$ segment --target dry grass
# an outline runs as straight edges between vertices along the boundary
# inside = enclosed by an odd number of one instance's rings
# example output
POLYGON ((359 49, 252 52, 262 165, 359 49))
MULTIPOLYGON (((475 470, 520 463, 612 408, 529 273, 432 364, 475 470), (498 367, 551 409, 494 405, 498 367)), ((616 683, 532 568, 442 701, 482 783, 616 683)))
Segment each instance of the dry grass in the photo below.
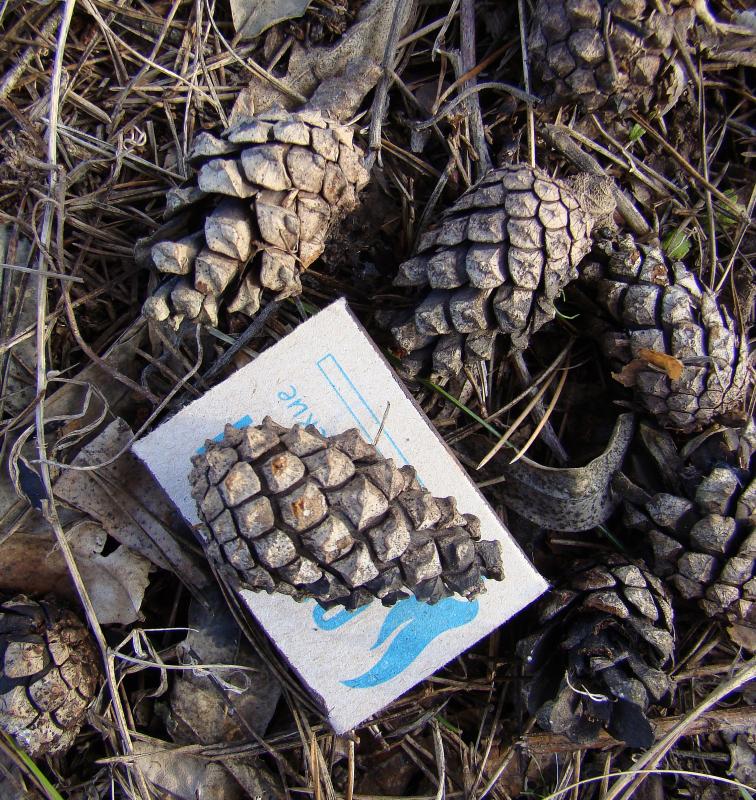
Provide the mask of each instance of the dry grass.
MULTIPOLYGON (((409 253, 424 225, 497 159, 532 161, 559 173, 578 166, 610 171, 625 191, 624 217, 635 232, 682 238, 700 265, 701 278, 731 306, 743 331, 753 322, 754 105, 745 67, 686 52, 696 78, 688 103, 662 120, 636 112, 618 124, 595 118, 543 117, 535 112, 517 13, 485 1, 421 6, 414 32, 393 38, 402 57, 364 108, 363 139, 378 153, 375 180, 384 196, 378 236, 372 231, 356 260, 374 261, 379 269, 365 282, 355 281, 349 265, 320 261, 307 276, 303 298, 272 306, 246 329, 175 336, 153 328, 132 352, 128 371, 101 359, 138 316, 152 278, 134 257, 135 243, 160 228, 165 191, 190 176, 187 149, 197 130, 223 126, 239 91, 251 77, 274 72, 277 55, 267 57, 264 40, 235 45, 227 5, 204 0, 151 3, 89 0, 61 5, 8 0, 0 5, 0 220, 35 244, 29 271, 0 271, 5 320, 22 320, 20 302, 34 292, 36 322, 3 326, 0 397, 11 391, 8 366, 20 344, 36 341, 36 371, 26 376, 32 395, 27 407, 2 419, 3 455, 24 431, 34 445, 48 499, 57 467, 48 456, 58 434, 45 411, 54 376, 73 377, 93 362, 105 370, 104 397, 126 394, 118 410, 139 431, 218 381, 335 297, 344 295, 380 340, 371 311, 406 302, 390 284, 395 263, 409 253), (429 138, 421 153, 411 146, 421 135, 429 138)), ((743 693, 756 668, 720 628, 683 614, 678 645, 676 722, 670 730, 660 710, 658 745, 639 759, 610 737, 584 749, 538 730, 522 711, 514 643, 525 628, 521 620, 496 633, 346 738, 333 736, 314 705, 259 630, 239 611, 238 620, 284 688, 284 698, 267 736, 210 745, 165 745, 174 755, 197 754, 214 761, 255 755, 280 785, 282 796, 354 800, 528 797, 626 799, 645 776, 656 775, 670 797, 690 796, 712 781, 726 782, 726 744, 720 733, 753 726, 753 710, 743 693), (729 715, 710 716, 710 708, 733 692, 729 715)), ((490 459, 511 437, 549 462, 569 438, 575 460, 588 455, 569 433, 575 419, 573 397, 598 369, 593 351, 581 343, 570 351, 548 348, 518 369, 501 360, 438 393, 430 383, 413 385, 420 402, 468 464, 468 443, 484 437, 490 459)), ((147 694, 158 685, 160 669, 115 658, 111 633, 99 627, 69 548, 54 500, 42 508, 68 563, 106 667, 107 682, 76 753, 42 767, 65 797, 154 797, 133 746, 148 738, 169 741, 147 694)), ((177 580, 166 574, 155 581, 145 603, 146 628, 179 625, 189 599, 177 580)), ((279 56, 294 37, 308 36, 308 21, 346 6, 321 0, 304 23, 283 23, 277 30, 279 56)), ((164 664, 175 665, 177 634, 146 634, 164 664)), ((571 552, 608 546, 605 539, 571 541, 571 552)), ((496 505, 495 476, 479 475, 496 505)), ((27 771, 38 795, 54 796, 27 771)), ((29 519, 28 509, 15 506, 16 519, 29 519)), ((558 339, 573 327, 565 318, 558 339)))

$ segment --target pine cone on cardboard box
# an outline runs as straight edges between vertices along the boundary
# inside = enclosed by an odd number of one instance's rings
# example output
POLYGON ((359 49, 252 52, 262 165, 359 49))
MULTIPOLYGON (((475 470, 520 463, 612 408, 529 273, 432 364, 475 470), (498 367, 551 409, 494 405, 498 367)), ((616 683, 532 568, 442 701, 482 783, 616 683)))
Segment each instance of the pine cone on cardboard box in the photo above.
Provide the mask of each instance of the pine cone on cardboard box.
POLYGON ((548 105, 579 103, 586 111, 607 110, 619 111, 638 104, 648 105, 652 99, 666 109, 676 100, 686 83, 685 71, 674 60, 674 37, 676 30, 684 41, 695 17, 689 5, 673 1, 637 0, 538 0, 534 11, 529 39, 529 51, 537 88, 548 105))
POLYGON ((611 317, 614 324, 602 335, 602 348, 615 367, 625 367, 619 376, 625 385, 633 385, 638 400, 663 426, 685 432, 695 431, 715 422, 733 417, 742 419, 746 398, 753 377, 748 362, 748 344, 744 333, 738 333, 733 320, 714 294, 708 289, 681 263, 669 264, 659 248, 639 245, 628 235, 612 240, 602 240, 595 251, 601 254, 598 260, 585 264, 581 270, 581 278, 594 286, 596 301, 611 317))
POLYGON ((722 615, 730 620, 756 627, 756 482, 751 465, 753 452, 756 445, 756 428, 751 421, 741 429, 719 428, 690 441, 679 454, 670 435, 643 425, 641 432, 650 452, 665 460, 660 466, 668 484, 663 492, 642 494, 636 491, 626 495, 624 521, 629 530, 641 531, 653 558, 651 562, 656 574, 664 577, 683 599, 695 601, 708 616, 722 615))
POLYGON ((98 652, 87 629, 73 613, 63 608, 50 598, 38 601, 19 595, 0 605, 0 728, 15 739, 19 745, 32 756, 58 753, 70 748, 82 725, 87 708, 94 697, 100 672, 98 652))
POLYGON ((552 591, 538 606, 540 629, 518 643, 517 652, 524 662, 525 672, 523 694, 529 713, 534 714, 541 728, 566 735, 575 742, 586 743, 594 740, 602 728, 632 747, 649 747, 653 741, 653 732, 646 716, 650 706, 670 701, 673 685, 663 668, 671 659, 673 652, 673 611, 663 583, 639 563, 632 563, 619 556, 612 556, 600 565, 585 562, 568 565, 565 570, 569 575, 563 586, 552 591))
POLYGON ((484 591, 483 578, 504 579, 502 543, 480 539, 480 522, 472 515, 458 513, 454 498, 435 498, 420 486, 411 467, 396 468, 392 460, 385 458, 354 429, 326 438, 314 426, 285 428, 266 418, 261 425, 237 429, 227 425, 221 442, 207 441, 205 452, 195 457, 190 482, 204 528, 205 546, 210 559, 231 584, 259 591, 286 593, 298 599, 313 598, 326 607, 339 604, 352 609, 378 599, 388 606, 411 593, 430 604, 455 593, 471 598, 484 591))
POLYGON ((391 331, 408 369, 415 373, 431 363, 434 373, 445 376, 459 373, 467 361, 491 359, 496 334, 506 334, 514 348, 525 349, 531 335, 556 316, 554 302, 568 282, 577 277, 577 266, 591 248, 591 232, 595 224, 614 210, 609 180, 581 175, 570 181, 555 179, 540 169, 521 164, 492 169, 479 183, 460 197, 420 239, 417 255, 401 264, 395 285, 430 288, 411 315, 394 321, 391 331))
POLYGON ((185 215, 186 235, 177 240, 156 242, 151 249, 151 258, 157 271, 168 277, 144 303, 144 314, 157 321, 170 320, 175 328, 184 320, 218 325, 220 308, 253 316, 260 308, 262 292, 267 289, 278 299, 301 293, 300 274, 322 254, 330 227, 357 205, 357 194, 368 182, 360 148, 353 143, 353 129, 325 116, 317 109, 306 108, 298 112, 269 111, 233 124, 220 138, 204 131, 195 138, 189 158, 198 170, 196 184, 168 192, 166 216, 185 215))

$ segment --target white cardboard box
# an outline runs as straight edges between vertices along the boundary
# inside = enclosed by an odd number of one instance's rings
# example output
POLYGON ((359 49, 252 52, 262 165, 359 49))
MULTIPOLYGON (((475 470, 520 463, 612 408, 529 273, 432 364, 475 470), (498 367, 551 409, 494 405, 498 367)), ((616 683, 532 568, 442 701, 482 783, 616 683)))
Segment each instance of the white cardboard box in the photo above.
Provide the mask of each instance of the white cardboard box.
POLYGON ((504 549, 505 581, 486 581, 487 591, 472 602, 458 597, 447 598, 432 607, 409 597, 389 609, 376 602, 351 613, 339 608, 325 611, 313 601, 298 603, 285 595, 241 592, 245 604, 324 709, 337 734, 354 727, 477 642, 543 593, 548 585, 529 562, 398 379, 344 301, 335 302, 137 443, 133 450, 143 460, 191 524, 199 522, 189 485, 190 458, 208 439, 221 435, 225 424, 259 424, 267 414, 281 425, 314 424, 327 436, 356 426, 369 442, 375 439, 388 405, 389 411, 377 446, 384 456, 393 458, 397 466, 412 463, 422 483, 436 496, 455 496, 460 511, 480 517, 483 539, 501 539, 504 549))

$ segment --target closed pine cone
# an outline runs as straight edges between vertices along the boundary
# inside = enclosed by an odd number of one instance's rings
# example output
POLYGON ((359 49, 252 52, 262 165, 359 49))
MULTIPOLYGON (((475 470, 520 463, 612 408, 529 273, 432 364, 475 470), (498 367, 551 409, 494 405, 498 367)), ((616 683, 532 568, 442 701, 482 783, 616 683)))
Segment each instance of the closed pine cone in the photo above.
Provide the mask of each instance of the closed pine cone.
POLYGON ((369 181, 360 150, 353 142, 353 129, 325 117, 316 108, 297 112, 271 111, 244 120, 229 128, 220 139, 204 131, 195 138, 189 158, 198 170, 196 185, 170 191, 167 200, 167 217, 185 215, 187 236, 175 241, 161 241, 151 247, 151 258, 158 272, 170 277, 144 302, 144 314, 157 321, 169 319, 176 328, 184 320, 218 325, 220 308, 253 316, 260 308, 262 292, 267 289, 278 299, 301 293, 300 274, 322 254, 330 226, 357 206, 357 193, 369 181))
POLYGON ((299 599, 314 597, 322 606, 342 605, 352 609, 378 599, 388 606, 411 593, 430 604, 456 592, 470 599, 484 590, 483 577, 503 579, 502 549, 499 541, 481 541, 477 517, 458 513, 454 498, 434 498, 418 484, 412 467, 397 468, 354 430, 330 437, 322 436, 314 426, 285 428, 266 418, 261 425, 238 429, 227 425, 221 442, 207 441, 205 453, 196 456, 189 482, 204 526, 203 533, 208 557, 232 586, 285 593, 299 599))
POLYGON ((663 97, 662 91, 667 77, 672 84, 666 92, 675 100, 685 82, 683 70, 670 58, 674 53, 673 37, 676 29, 684 38, 694 19, 693 11, 685 4, 664 0, 661 4, 652 0, 537 0, 529 40, 529 51, 538 89, 548 105, 578 102, 587 112, 607 108, 615 111, 663 97))
POLYGON ((540 169, 521 164, 492 169, 481 182, 464 194, 420 240, 417 255, 401 264, 395 285, 430 288, 409 317, 394 322, 391 332, 410 372, 420 371, 431 361, 434 373, 444 376, 458 374, 466 362, 491 358, 496 334, 506 334, 514 348, 525 349, 531 334, 555 317, 554 302, 568 282, 577 277, 577 266, 591 248, 591 232, 596 222, 612 212, 614 207, 608 181, 582 175, 571 181, 556 180, 540 169))
POLYGON ((540 726, 554 733, 564 734, 577 743, 586 743, 594 740, 602 728, 632 747, 649 747, 653 741, 653 731, 646 717, 650 705, 670 701, 673 684, 662 668, 671 660, 673 652, 673 612, 663 583, 640 564, 631 563, 618 556, 610 556, 605 563, 598 565, 584 562, 568 565, 566 585, 552 591, 538 606, 540 630, 517 643, 517 652, 524 662, 525 675, 523 693, 529 713, 535 715, 540 726))
POLYGON ((756 627, 756 483, 751 465, 753 451, 756 446, 756 429, 751 421, 740 430, 725 428, 707 437, 685 458, 678 454, 672 438, 663 432, 642 428, 644 440, 656 442, 656 452, 663 451, 668 479, 675 484, 665 487, 668 491, 644 496, 634 491, 626 500, 625 523, 632 530, 641 531, 653 556, 652 562, 656 574, 663 576, 685 600, 695 601, 708 616, 721 616, 756 627))
POLYGON ((714 294, 700 283, 696 277, 679 262, 670 266, 659 248, 639 245, 628 235, 613 241, 603 240, 597 250, 601 251, 600 261, 592 262, 581 269, 581 278, 595 285, 596 300, 620 327, 614 327, 602 336, 603 351, 616 367, 629 366, 628 380, 633 382, 637 399, 662 426, 689 433, 728 418, 742 418, 752 374, 748 362, 748 347, 745 335, 737 333, 733 320, 714 294), (680 378, 673 379, 662 369, 651 364, 654 354, 673 357, 683 363, 680 378))
POLYGON ((32 756, 63 752, 71 746, 83 723, 87 707, 94 697, 100 672, 98 652, 86 628, 73 613, 62 608, 51 598, 37 602, 21 595, 0 604, 0 729, 14 737, 18 744, 32 756))

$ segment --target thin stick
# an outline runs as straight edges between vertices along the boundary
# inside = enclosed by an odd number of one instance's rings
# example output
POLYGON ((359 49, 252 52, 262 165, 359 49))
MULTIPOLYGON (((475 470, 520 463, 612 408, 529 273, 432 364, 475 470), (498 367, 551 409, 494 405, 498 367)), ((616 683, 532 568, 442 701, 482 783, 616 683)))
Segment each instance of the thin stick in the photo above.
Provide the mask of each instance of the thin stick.
MULTIPOLYGON (((596 175, 605 175, 606 172, 595 158, 586 152, 566 133, 555 125, 549 123, 538 126, 541 134, 551 146, 557 149, 576 166, 583 171, 596 175)), ((643 235, 651 234, 651 228, 624 191, 619 186, 615 186, 612 191, 619 212, 634 232, 643 235)))
POLYGON ((653 770, 691 726, 711 707, 756 677, 756 656, 747 662, 730 680, 723 683, 704 700, 681 719, 663 739, 644 756, 638 758, 631 770, 614 784, 604 800, 616 800, 622 795, 621 800, 628 800, 649 773, 639 774, 645 770, 653 770))
POLYGON ((5 76, 0 84, 0 101, 4 101, 13 90, 31 62, 44 48, 47 40, 51 38, 61 21, 63 12, 57 9, 48 18, 39 32, 39 41, 25 49, 22 55, 17 60, 13 67, 5 76))
POLYGON ((563 369, 561 377, 550 402, 543 416, 526 442, 509 464, 513 464, 523 457, 538 437, 541 431, 548 422, 551 415, 562 392, 569 370, 569 360, 567 364, 563 369))
POLYGON ((692 177, 698 182, 740 219, 747 219, 745 209, 738 204, 733 203, 731 199, 712 184, 693 167, 660 135, 636 112, 630 111, 629 116, 636 122, 643 127, 646 132, 665 149, 680 166, 692 177))
MULTIPOLYGON (((107 644, 90 597, 84 584, 69 543, 60 523, 53 497, 52 481, 46 459, 45 424, 45 401, 41 400, 35 410, 36 435, 41 477, 46 495, 42 505, 43 516, 51 527, 85 612, 93 636, 100 650, 111 699, 111 703, 122 745, 127 753, 134 752, 124 712, 119 699, 117 682, 107 644)), ((66 0, 61 19, 50 87, 49 119, 47 131, 47 161, 53 168, 57 162, 57 130, 65 43, 77 0, 66 0)), ((44 397, 47 385, 46 344, 47 276, 43 266, 46 252, 40 249, 38 273, 36 277, 37 321, 36 341, 37 347, 36 383, 38 397, 44 397)), ((52 230, 52 204, 46 203, 44 212, 41 239, 45 244, 50 241, 52 230)), ((49 194, 53 198, 66 189, 58 169, 49 172, 49 194)), ((136 769, 137 782, 145 800, 150 796, 146 781, 140 770, 136 769)), ((58 245, 62 252, 63 209, 62 203, 58 210, 58 245)))
MULTIPOLYGON (((543 431, 543 440, 560 463, 565 464, 569 462, 569 457, 552 425, 548 421, 543 431)), ((527 386, 533 382, 532 377, 522 352, 517 351, 512 354, 512 363, 522 385, 527 386)), ((546 413, 542 400, 536 400, 533 406, 533 415, 536 420, 542 419, 546 413)), ((554 362, 555 367, 560 365, 571 349, 574 340, 570 340, 564 351, 565 355, 560 354, 554 362)))
POLYGON ((424 130, 432 126, 444 118, 457 106, 468 98, 471 94, 485 90, 494 90, 509 94, 525 102, 536 102, 538 98, 514 86, 501 82, 491 81, 478 84, 473 87, 467 89, 454 98, 436 114, 428 120, 414 124, 413 128, 418 131, 424 130))
MULTIPOLYGON (((529 59, 528 54, 526 24, 524 4, 523 0, 518 0, 518 12, 520 37, 525 91, 527 95, 531 96, 531 87, 529 71, 529 59)), ((528 158, 530 166, 536 167, 535 139, 535 130, 533 104, 531 100, 527 100, 527 125, 528 147, 528 158)))
MULTIPOLYGON (((469 114, 468 123, 470 127, 472 143, 478 158, 475 167, 475 172, 478 179, 482 177, 491 167, 491 160, 485 135, 479 99, 479 95, 475 93, 469 97, 466 104, 469 114)), ((465 74, 472 73, 475 66, 476 54, 475 23, 475 0, 462 0, 460 11, 460 27, 462 68, 465 74)), ((471 74, 465 82, 465 88, 474 89, 476 84, 475 74, 471 74)))
POLYGON ((511 424, 508 429, 477 466, 477 470, 483 468, 501 449, 508 441, 544 394, 553 381, 554 375, 543 385, 532 399, 527 404, 523 410, 511 424))
POLYGON ((377 158, 380 165, 381 135, 382 121, 387 105, 389 88, 392 81, 393 64, 399 41, 400 23, 406 16, 406 12, 413 0, 393 0, 395 7, 392 22, 387 39, 381 66, 382 70, 382 75, 375 92, 371 113, 371 120, 368 139, 369 154, 365 166, 369 172, 377 158))

